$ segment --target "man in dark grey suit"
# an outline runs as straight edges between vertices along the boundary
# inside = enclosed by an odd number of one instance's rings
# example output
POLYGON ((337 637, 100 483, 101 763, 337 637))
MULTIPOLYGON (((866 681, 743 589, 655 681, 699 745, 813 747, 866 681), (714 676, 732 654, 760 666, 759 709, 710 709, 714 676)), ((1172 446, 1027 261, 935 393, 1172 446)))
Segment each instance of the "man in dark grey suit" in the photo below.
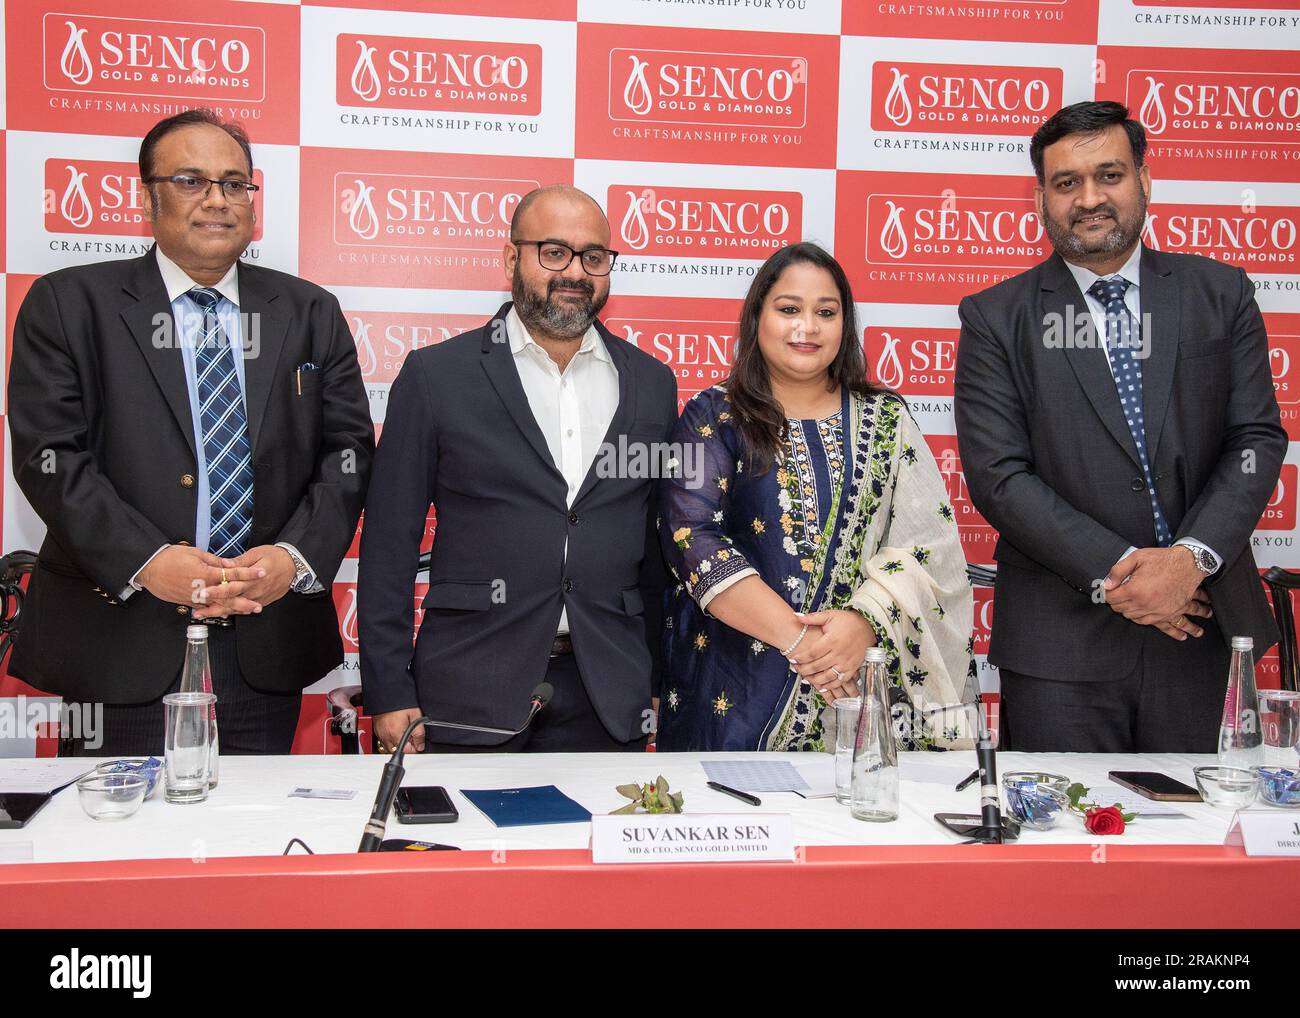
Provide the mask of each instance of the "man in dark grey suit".
POLYGON ((364 518, 358 584, 361 673, 365 703, 382 746, 393 746, 408 723, 422 713, 447 722, 513 730, 527 714, 530 693, 543 678, 555 688, 553 698, 527 731, 512 739, 444 728, 416 729, 411 743, 432 752, 475 746, 500 751, 618 750, 642 747, 650 731, 665 573, 655 534, 654 470, 676 417, 676 385, 671 369, 608 332, 595 318, 607 299, 613 261, 609 224, 595 200, 569 186, 552 186, 527 194, 515 210, 503 263, 514 297, 482 328, 409 355, 392 387, 364 518), (436 508, 437 526, 419 635, 412 652, 412 592, 420 541, 430 503, 436 508))
POLYGON ((1143 128, 1116 102, 1084 102, 1060 110, 1031 139, 1038 210, 1056 254, 1020 275, 961 301, 955 420, 965 476, 974 503, 999 533, 990 660, 1001 672, 1005 745, 1024 751, 1210 752, 1215 749, 1232 636, 1251 636, 1258 657, 1278 638, 1250 548, 1250 535, 1275 486, 1287 446, 1268 368, 1267 336, 1245 272, 1199 256, 1162 253, 1139 243, 1151 187, 1143 128))
POLYGON ((336 298, 311 282, 239 261, 255 230, 251 148, 242 129, 205 110, 189 110, 159 122, 141 142, 140 167, 155 245, 144 257, 67 268, 37 279, 16 317, 9 396, 14 478, 48 529, 32 578, 11 665, 14 674, 87 710, 102 704, 102 741, 79 737, 72 749, 102 755, 162 754, 164 693, 179 686, 189 623, 206 624, 223 753, 289 753, 299 715, 302 689, 329 673, 344 657, 330 585, 356 529, 373 450, 373 426, 353 342, 336 298))

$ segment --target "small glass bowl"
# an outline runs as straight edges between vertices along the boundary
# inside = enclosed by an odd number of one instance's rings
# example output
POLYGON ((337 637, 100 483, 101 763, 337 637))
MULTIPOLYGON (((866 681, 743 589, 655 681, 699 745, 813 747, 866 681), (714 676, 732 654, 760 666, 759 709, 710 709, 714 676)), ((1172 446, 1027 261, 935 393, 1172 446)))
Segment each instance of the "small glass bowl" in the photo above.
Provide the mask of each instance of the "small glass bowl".
POLYGON ((162 771, 162 761, 155 757, 146 758, 129 758, 110 761, 97 766, 95 773, 101 775, 121 773, 138 774, 146 778, 148 783, 144 798, 147 800, 153 797, 162 771))
POLYGON ((1211 765, 1194 768, 1196 783, 1204 801, 1215 807, 1235 809, 1245 808, 1255 801, 1258 794, 1260 779, 1255 770, 1235 767, 1211 765))
POLYGON ((1300 771, 1282 767, 1263 766, 1256 769, 1259 777, 1259 792, 1262 799, 1270 805, 1287 808, 1300 808, 1300 771))
POLYGON ((80 805, 88 815, 99 822, 124 819, 134 814, 144 801, 148 781, 146 777, 137 773, 116 773, 104 774, 94 773, 77 780, 80 805))
POLYGON ((1041 772, 1010 772, 1002 776, 1003 793, 1011 816, 1020 824, 1035 830, 1046 830, 1054 827, 1062 814, 1069 807, 1069 798, 1066 791, 1070 783, 1068 778, 1056 774, 1041 772))

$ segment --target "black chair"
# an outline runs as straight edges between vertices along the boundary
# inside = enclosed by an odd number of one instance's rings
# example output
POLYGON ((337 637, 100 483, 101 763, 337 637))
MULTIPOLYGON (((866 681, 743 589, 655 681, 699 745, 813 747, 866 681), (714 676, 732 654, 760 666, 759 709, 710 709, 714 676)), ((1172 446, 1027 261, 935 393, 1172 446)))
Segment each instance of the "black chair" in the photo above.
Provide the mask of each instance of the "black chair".
POLYGON ((1273 613, 1279 630, 1278 652, 1280 668, 1280 688, 1289 691, 1300 691, 1300 677, 1297 673, 1298 666, 1297 637, 1291 591, 1300 589, 1300 573, 1273 566, 1263 574, 1263 580, 1271 595, 1273 613))
POLYGON ((968 564, 966 568, 969 580, 973 586, 993 587, 996 576, 996 566, 968 564))
MULTIPOLYGON (((341 753, 348 755, 360 754, 359 731, 359 718, 364 712, 363 693, 360 684, 334 688, 327 696, 327 703, 330 711, 329 732, 340 739, 341 753)), ((426 573, 430 569, 431 552, 424 552, 418 558, 417 574, 426 573)), ((370 753, 377 753, 378 741, 372 730, 370 753)))
POLYGON ((3 667, 19 629, 22 607, 25 597, 25 591, 21 585, 23 578, 31 573, 37 561, 36 553, 19 549, 0 557, 0 667, 3 667))

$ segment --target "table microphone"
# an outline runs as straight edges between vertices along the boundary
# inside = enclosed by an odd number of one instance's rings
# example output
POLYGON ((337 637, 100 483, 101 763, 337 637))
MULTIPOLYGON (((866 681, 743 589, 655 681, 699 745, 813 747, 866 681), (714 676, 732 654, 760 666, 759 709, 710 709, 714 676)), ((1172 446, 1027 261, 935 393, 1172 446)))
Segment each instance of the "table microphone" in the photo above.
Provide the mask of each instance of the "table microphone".
POLYGON ((386 820, 404 775, 403 759, 406 746, 414 730, 421 725, 443 727, 513 737, 528 728, 535 717, 549 702, 553 694, 553 688, 548 682, 541 682, 530 695, 530 709, 525 721, 515 730, 437 721, 424 715, 410 722, 384 769, 374 806, 359 845, 358 852, 379 852, 386 830, 386 820))
POLYGON ((979 815, 944 813, 934 813, 936 821, 954 833, 969 838, 964 844, 1001 844, 1018 839, 1019 827, 1014 821, 1001 815, 995 749, 977 686, 969 674, 963 696, 963 706, 973 707, 976 720, 976 755, 981 796, 981 811, 979 815))

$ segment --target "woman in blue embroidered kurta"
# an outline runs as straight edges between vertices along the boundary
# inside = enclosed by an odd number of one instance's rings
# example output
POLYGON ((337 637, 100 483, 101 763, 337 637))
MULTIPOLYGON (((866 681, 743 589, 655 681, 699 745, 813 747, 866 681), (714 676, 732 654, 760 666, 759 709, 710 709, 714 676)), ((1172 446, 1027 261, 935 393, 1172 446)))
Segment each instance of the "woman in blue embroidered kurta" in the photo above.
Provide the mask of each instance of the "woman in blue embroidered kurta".
POLYGON ((778 252, 759 270, 745 303, 735 364, 727 384, 703 391, 687 404, 672 440, 685 446, 683 476, 662 483, 660 513, 661 542, 677 583, 668 591, 658 745, 662 749, 825 749, 834 743, 828 702, 858 693, 853 678, 868 645, 885 648, 895 691, 894 720, 901 745, 908 749, 968 745, 965 712, 957 708, 975 666, 971 652, 971 595, 950 502, 924 439, 899 398, 867 383, 848 284, 835 260, 814 245, 802 244, 778 252), (773 440, 769 459, 760 455, 764 437, 773 440))

